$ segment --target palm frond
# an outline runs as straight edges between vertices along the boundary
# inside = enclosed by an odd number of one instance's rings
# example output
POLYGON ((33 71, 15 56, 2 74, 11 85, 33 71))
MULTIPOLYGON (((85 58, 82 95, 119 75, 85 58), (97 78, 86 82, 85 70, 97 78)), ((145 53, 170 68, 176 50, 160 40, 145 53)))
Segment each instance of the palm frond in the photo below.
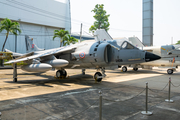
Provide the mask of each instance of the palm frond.
POLYGON ((8 37, 9 33, 10 32, 14 34, 15 35, 17 35, 17 31, 18 31, 20 35, 21 31, 20 27, 19 29, 20 25, 18 22, 12 22, 10 19, 6 18, 5 19, 1 21, 0 30, 1 33, 4 29, 5 30, 7 31, 6 36, 6 38, 2 48, 2 52, 3 50, 8 37))

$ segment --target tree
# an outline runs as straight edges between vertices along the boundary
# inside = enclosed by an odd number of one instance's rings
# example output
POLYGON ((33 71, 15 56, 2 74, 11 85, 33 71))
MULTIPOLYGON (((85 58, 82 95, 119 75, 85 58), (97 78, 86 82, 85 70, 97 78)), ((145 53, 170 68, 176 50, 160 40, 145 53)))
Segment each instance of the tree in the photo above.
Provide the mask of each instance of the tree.
POLYGON ((62 29, 60 30, 54 30, 54 33, 53 40, 57 37, 61 38, 60 39, 60 48, 62 45, 64 35, 65 37, 68 33, 69 35, 69 32, 62 29))
POLYGON ((70 43, 74 44, 79 41, 77 40, 79 39, 77 39, 73 37, 72 38, 69 34, 67 35, 63 37, 63 39, 64 43, 65 41, 64 46, 66 45, 70 45, 70 43))
POLYGON ((110 25, 108 21, 108 17, 111 15, 107 14, 109 15, 106 15, 106 11, 104 9, 104 5, 102 4, 97 4, 93 10, 90 12, 94 12, 96 14, 92 17, 94 17, 96 21, 95 20, 94 25, 92 25, 89 29, 89 31, 94 33, 95 30, 100 29, 105 29, 107 32, 109 29, 109 25, 110 25))
POLYGON ((7 31, 5 41, 3 45, 2 50, 3 51, 7 40, 8 38, 9 33, 11 33, 15 35, 17 35, 17 31, 18 31, 20 35, 21 32, 21 29, 19 28, 20 26, 21 25, 17 22, 12 22, 10 19, 6 18, 5 19, 1 21, 0 28, 0 32, 3 32, 1 31, 6 30, 7 31))
POLYGON ((177 41, 176 45, 179 44, 180 44, 180 40, 178 41, 177 41))

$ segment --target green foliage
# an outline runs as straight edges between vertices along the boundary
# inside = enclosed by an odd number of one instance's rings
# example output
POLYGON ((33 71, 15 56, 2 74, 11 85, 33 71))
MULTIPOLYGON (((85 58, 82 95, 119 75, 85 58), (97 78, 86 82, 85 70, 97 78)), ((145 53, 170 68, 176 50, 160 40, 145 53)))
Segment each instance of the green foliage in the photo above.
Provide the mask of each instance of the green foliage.
POLYGON ((70 43, 74 44, 79 41, 77 40, 79 39, 77 39, 73 37, 72 38, 69 34, 63 37, 64 45, 64 46, 69 45, 70 45, 70 43))
POLYGON ((54 33, 53 40, 57 37, 61 39, 60 42, 60 48, 62 45, 64 35, 65 37, 68 33, 69 35, 69 32, 62 29, 60 30, 54 30, 54 33))
POLYGON ((60 44, 60 48, 62 45, 62 43, 64 43, 63 46, 70 45, 70 43, 74 44, 79 41, 73 37, 70 36, 68 31, 62 30, 63 29, 59 30, 54 30, 54 33, 53 40, 57 37, 59 37, 61 39, 60 44))
POLYGON ((179 44, 180 44, 180 40, 178 41, 177 41, 176 45, 179 44))
POLYGON ((90 12, 94 12, 96 14, 92 17, 94 17, 96 21, 95 20, 94 25, 92 25, 89 29, 89 31, 94 33, 95 30, 100 29, 105 29, 107 32, 109 29, 109 25, 110 25, 108 21, 108 17, 111 15, 107 14, 109 15, 106 15, 106 11, 104 9, 104 5, 102 4, 97 4, 93 10, 90 12))
POLYGON ((5 41, 3 45, 2 50, 3 51, 8 37, 9 33, 11 33, 15 35, 19 35, 17 33, 18 30, 19 34, 21 33, 21 29, 19 28, 20 26, 21 25, 17 22, 12 22, 10 19, 6 18, 5 19, 1 21, 0 28, 0 32, 3 32, 1 31, 6 30, 7 31, 5 41))

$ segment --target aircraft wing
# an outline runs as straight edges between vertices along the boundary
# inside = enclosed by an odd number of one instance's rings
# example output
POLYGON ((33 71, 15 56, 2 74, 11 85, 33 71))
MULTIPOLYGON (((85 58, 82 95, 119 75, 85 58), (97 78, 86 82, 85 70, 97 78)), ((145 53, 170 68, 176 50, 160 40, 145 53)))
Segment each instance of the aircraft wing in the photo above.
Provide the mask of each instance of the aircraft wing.
MULTIPOLYGON (((41 50, 38 54, 34 55, 33 55, 26 57, 20 56, 22 57, 12 60, 11 60, 5 63, 6 64, 13 63, 17 63, 23 61, 27 61, 32 60, 38 58, 47 57, 45 56, 53 55, 65 52, 72 51, 78 46, 73 45, 71 46, 62 47, 54 49, 53 49, 42 51, 41 50)), ((33 53, 28 53, 31 54, 33 53)))
POLYGON ((12 54, 13 57, 18 57, 24 55, 20 53, 16 53, 11 51, 7 49, 4 50, 7 52, 13 53, 12 54))
POLYGON ((35 53, 33 52, 32 52, 22 55, 19 57, 13 60, 16 60, 30 56, 31 56, 35 53))

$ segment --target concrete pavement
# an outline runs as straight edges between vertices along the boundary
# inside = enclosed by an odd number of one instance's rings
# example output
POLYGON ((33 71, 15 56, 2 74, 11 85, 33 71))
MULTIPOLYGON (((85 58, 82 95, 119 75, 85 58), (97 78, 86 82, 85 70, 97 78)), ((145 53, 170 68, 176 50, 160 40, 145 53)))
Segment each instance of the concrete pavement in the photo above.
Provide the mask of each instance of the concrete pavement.
POLYGON ((172 75, 168 75, 165 69, 144 70, 140 69, 139 71, 128 70, 128 72, 124 73, 119 70, 106 70, 107 77, 100 83, 95 83, 93 77, 96 70, 86 70, 86 75, 81 75, 81 69, 68 69, 67 72, 69 77, 60 80, 54 78, 55 71, 49 71, 45 73, 39 74, 28 73, 21 71, 23 70, 18 69, 18 82, 13 84, 12 80, 12 69, 0 69, 0 112, 2 113, 1 120, 13 120, 52 120, 59 119, 61 120, 69 118, 75 120, 99 120, 99 90, 101 90, 103 94, 102 113, 102 120, 136 120, 134 119, 143 120, 170 120, 168 119, 178 120, 180 117, 180 87, 178 87, 180 84, 180 69, 172 75), (153 115, 149 116, 143 115, 140 112, 145 110, 145 87, 147 81, 149 86, 148 105, 148 110, 153 112, 153 115), (171 99, 174 100, 174 103, 168 103, 164 100, 168 98, 168 86, 165 88, 169 80, 169 77, 171 77, 172 83, 177 87, 171 86, 171 99), (80 114, 76 114, 80 112, 80 114), (71 118, 69 117, 74 116, 71 118))

